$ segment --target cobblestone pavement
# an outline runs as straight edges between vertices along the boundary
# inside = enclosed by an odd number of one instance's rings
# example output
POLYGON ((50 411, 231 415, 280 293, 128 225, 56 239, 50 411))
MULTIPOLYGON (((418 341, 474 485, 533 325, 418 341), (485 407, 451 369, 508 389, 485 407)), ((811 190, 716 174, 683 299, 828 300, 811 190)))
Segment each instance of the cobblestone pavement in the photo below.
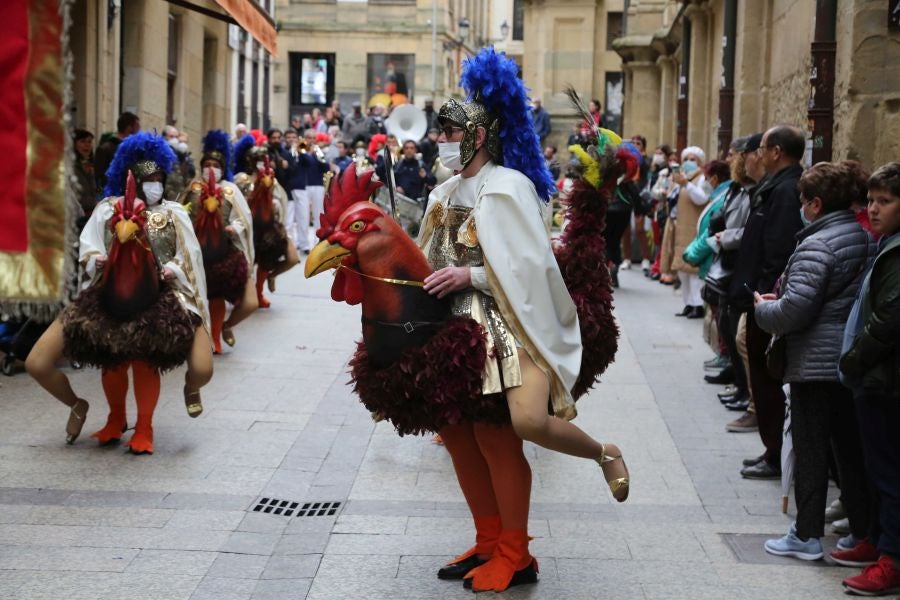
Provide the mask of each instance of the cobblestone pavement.
MULTIPOLYGON (((359 332, 359 310, 329 300, 329 275, 305 281, 299 268, 281 278, 271 307, 237 329, 238 346, 216 360, 216 375, 204 392, 205 414, 193 421, 183 413, 180 372, 167 375, 155 421, 156 455, 135 457, 118 447, 99 448, 87 434, 103 425, 106 413, 97 371, 70 372, 77 390, 93 402, 83 437, 72 447, 64 445, 65 410, 23 374, 0 380, 0 597, 6 598, 313 599, 469 598, 459 583, 436 580, 435 569, 471 544, 474 534, 445 449, 426 438, 398 438, 387 424, 374 424, 346 385, 345 365, 359 332), (262 498, 304 503, 340 502, 333 516, 289 516, 253 511, 262 498)), ((702 383, 702 361, 712 356, 701 340, 699 322, 674 318, 681 296, 632 272, 623 272, 615 303, 623 331, 617 361, 590 396, 580 401, 578 424, 602 440, 615 441, 622 448, 634 480, 629 501, 621 506, 613 502, 596 464, 527 446, 533 469, 532 551, 540 560, 540 584, 503 593, 502 598, 591 599, 721 598, 816 599, 841 597, 840 581, 854 570, 767 556, 761 541, 787 529, 790 517, 782 515, 779 483, 743 481, 738 474, 740 459, 760 453, 757 434, 726 434, 723 424, 734 416, 718 406, 714 387, 702 383)))

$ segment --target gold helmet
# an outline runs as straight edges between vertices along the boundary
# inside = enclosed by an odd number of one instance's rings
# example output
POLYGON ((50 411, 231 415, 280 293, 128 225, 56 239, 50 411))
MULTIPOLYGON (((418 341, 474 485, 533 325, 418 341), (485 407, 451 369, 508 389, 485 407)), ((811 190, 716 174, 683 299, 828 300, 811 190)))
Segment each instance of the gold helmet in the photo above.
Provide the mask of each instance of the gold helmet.
POLYGON ((464 132, 464 137, 460 144, 460 158, 463 166, 468 165, 476 153, 476 133, 478 127, 483 127, 486 132, 485 146, 494 161, 498 163, 502 163, 502 150, 499 136, 500 120, 495 116, 477 99, 464 102, 451 99, 443 104, 438 114, 438 121, 442 126, 451 125, 462 128, 464 132))

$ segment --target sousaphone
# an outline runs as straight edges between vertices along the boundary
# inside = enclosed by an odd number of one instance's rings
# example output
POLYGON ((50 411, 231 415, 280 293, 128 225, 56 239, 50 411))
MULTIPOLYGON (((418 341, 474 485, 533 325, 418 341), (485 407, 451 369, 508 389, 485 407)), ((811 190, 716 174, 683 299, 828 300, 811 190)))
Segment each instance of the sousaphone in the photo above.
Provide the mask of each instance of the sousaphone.
POLYGON ((393 109, 390 115, 385 121, 386 131, 397 138, 401 145, 408 140, 412 140, 417 143, 425 136, 427 129, 427 120, 423 110, 411 104, 404 104, 393 109))

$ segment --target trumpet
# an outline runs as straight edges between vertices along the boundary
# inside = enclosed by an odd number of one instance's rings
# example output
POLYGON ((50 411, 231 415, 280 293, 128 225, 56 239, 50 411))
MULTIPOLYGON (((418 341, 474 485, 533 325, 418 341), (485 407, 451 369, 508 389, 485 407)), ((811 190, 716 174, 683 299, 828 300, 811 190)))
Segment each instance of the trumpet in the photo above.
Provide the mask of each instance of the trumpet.
POLYGON ((304 138, 300 138, 297 144, 297 152, 304 154, 308 153, 309 149, 309 144, 304 138))

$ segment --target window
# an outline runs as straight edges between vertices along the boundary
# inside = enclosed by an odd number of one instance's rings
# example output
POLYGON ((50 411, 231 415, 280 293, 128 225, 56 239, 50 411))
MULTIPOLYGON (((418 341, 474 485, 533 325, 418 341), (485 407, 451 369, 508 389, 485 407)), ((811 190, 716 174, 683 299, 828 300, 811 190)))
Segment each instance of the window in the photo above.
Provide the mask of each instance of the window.
POLYGON ((402 99, 397 96, 403 96, 407 102, 413 102, 413 95, 415 64, 415 54, 369 54, 367 64, 367 102, 377 95, 381 95, 378 103, 386 105, 402 103, 402 99))
POLYGON ((331 103, 334 98, 334 76, 335 54, 315 54, 291 52, 289 56, 290 72, 290 102, 293 107, 308 106, 318 106, 322 107, 331 103))
POLYGON ((607 50, 611 50, 613 41, 618 38, 624 36, 623 23, 623 12, 607 12, 607 39, 606 46, 607 50))
POLYGON ((513 5, 513 17, 512 40, 516 41, 520 41, 524 39, 524 0, 514 0, 513 5))

